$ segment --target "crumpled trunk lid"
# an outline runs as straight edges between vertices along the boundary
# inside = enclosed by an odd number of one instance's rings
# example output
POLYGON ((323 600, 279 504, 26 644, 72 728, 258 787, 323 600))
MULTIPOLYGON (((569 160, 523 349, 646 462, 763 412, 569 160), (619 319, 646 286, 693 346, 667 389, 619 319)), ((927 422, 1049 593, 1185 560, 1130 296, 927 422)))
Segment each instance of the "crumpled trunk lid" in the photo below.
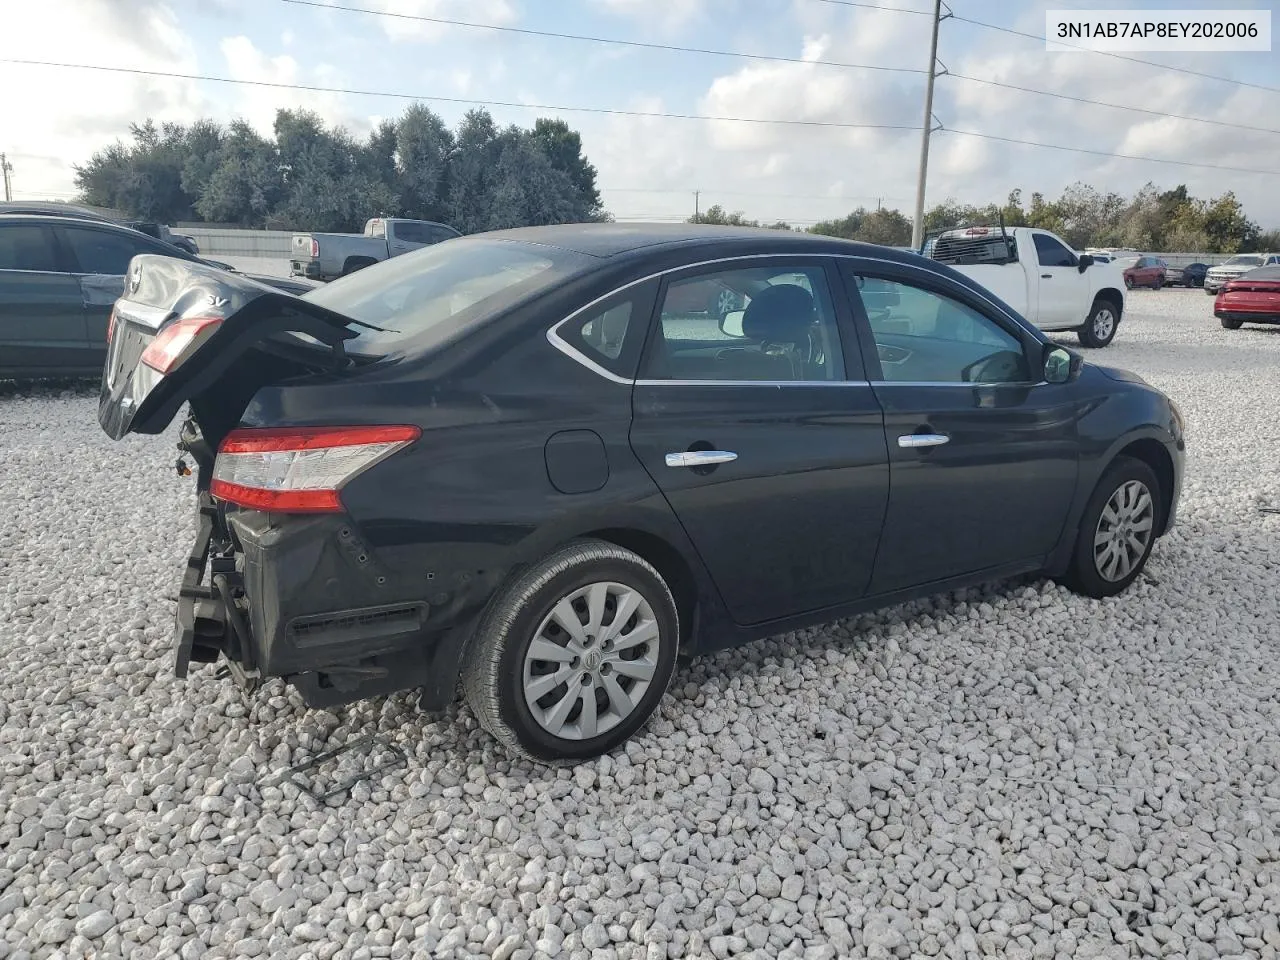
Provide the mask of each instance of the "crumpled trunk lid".
POLYGON ((132 260, 121 297, 115 304, 99 400, 99 421, 104 431, 116 441, 131 433, 162 433, 184 403, 202 394, 216 401, 221 379, 246 361, 246 354, 267 348, 280 357, 281 371, 340 369, 349 363, 341 345, 355 335, 350 318, 245 277, 198 263, 155 255, 140 255, 132 260), (143 359, 147 349, 168 333, 173 341, 173 326, 184 323, 201 327, 199 336, 177 362, 164 369, 143 359))

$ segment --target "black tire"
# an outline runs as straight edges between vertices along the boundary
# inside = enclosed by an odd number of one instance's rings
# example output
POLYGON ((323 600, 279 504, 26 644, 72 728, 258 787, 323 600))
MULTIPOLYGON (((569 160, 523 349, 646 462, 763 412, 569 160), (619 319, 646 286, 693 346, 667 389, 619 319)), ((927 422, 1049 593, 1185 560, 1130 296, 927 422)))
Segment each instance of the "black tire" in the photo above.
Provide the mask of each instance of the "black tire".
POLYGON ((1160 290, 1163 286, 1165 281, 1163 276, 1158 276, 1154 282, 1153 287, 1156 290, 1160 290))
POLYGON ((1132 278, 1126 276, 1124 279, 1126 289, 1130 289, 1130 290, 1134 288, 1134 282, 1132 278))
POLYGON ((1242 327, 1244 321, 1238 319, 1220 318, 1221 325, 1224 329, 1231 330, 1236 330, 1242 327))
POLYGON ((1089 597, 1102 598, 1116 595, 1126 589, 1142 572, 1157 538, 1156 533, 1164 522, 1164 503, 1159 482, 1153 470, 1143 461, 1129 457, 1119 457, 1107 468, 1086 505, 1080 521, 1076 544, 1064 582, 1073 591, 1089 597), (1100 561, 1097 553, 1096 538, 1104 534, 1099 521, 1112 498, 1128 485, 1135 482, 1144 486, 1150 499, 1150 534, 1143 549, 1123 576, 1112 578, 1100 570, 1100 561))
POLYGON ((1085 323, 1076 330, 1081 345, 1090 348, 1102 348, 1108 346, 1113 340, 1118 329, 1119 315, 1116 306, 1111 300, 1100 298, 1095 300, 1085 323))
MULTIPOLYGON (((655 568, 633 552, 599 540, 574 541, 519 573, 495 595, 483 614, 460 671, 465 698, 482 726, 511 752, 545 763, 573 763, 608 753, 630 738, 647 723, 663 696, 674 672, 679 644, 679 615, 672 593, 655 568), (635 591, 652 614, 658 636, 641 647, 656 663, 641 697, 627 715, 613 719, 613 725, 595 737, 555 736, 535 717, 526 698, 529 650, 540 631, 543 639, 563 634, 567 650, 570 638, 559 626, 543 625, 561 600, 601 582, 635 591)), ((581 624, 596 643, 597 673, 581 692, 576 690, 588 662, 576 657, 563 668, 571 674, 562 684, 552 687, 536 705, 553 714, 550 704, 574 698, 567 715, 582 734, 587 689, 597 710, 601 696, 609 707, 614 703, 604 675, 611 668, 598 662, 610 644, 590 635, 589 623, 581 624)), ((618 671, 613 678, 614 687, 630 681, 629 693, 639 684, 618 671)), ((614 652, 615 663, 626 655, 614 652)))
MULTIPOLYGON (((1205 286, 1204 291, 1208 296, 1216 296, 1217 291, 1206 287, 1205 286)), ((1201 286, 1203 287, 1203 283, 1201 286)))

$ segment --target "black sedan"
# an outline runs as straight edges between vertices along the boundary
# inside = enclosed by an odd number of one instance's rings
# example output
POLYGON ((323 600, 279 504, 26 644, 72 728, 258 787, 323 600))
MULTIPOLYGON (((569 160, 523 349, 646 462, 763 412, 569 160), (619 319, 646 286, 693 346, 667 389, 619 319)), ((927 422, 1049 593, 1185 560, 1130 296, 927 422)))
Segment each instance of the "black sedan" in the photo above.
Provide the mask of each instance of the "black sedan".
POLYGON ((1157 539, 1173 525, 1185 459, 1182 418, 1170 399, 1132 374, 1082 362, 963 274, 909 252, 815 236, 731 227, 594 224, 522 229, 455 239, 378 264, 298 298, 194 263, 140 256, 117 309, 98 416, 110 437, 163 431, 187 402, 180 443, 197 464, 199 528, 178 600, 177 673, 218 658, 249 689, 265 677, 286 677, 314 707, 420 687, 424 709, 444 708, 460 683, 480 722, 509 748, 542 760, 583 759, 614 748, 645 724, 670 682, 677 658, 967 585, 1033 572, 1060 579, 1091 598, 1119 594, 1139 575, 1157 539), (746 309, 719 317, 686 308, 682 288, 711 279, 740 295, 746 309))
MULTIPOLYGON (((132 229, 100 218, 65 215, 31 215, 3 212, 14 207, 0 208, 0 379, 32 379, 58 377, 100 377, 106 355, 108 322, 114 302, 124 290, 125 273, 133 257, 145 254, 162 255, 224 269, 227 265, 194 257, 185 250, 132 229)), ((302 293, 317 286, 311 281, 271 277, 254 278, 289 293, 302 293)))

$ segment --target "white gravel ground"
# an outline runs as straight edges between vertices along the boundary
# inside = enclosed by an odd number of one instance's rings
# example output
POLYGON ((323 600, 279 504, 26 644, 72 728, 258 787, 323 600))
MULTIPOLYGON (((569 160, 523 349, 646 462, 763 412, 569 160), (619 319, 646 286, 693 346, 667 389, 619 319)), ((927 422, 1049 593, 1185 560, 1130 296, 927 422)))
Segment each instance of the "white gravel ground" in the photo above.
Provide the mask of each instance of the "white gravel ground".
POLYGON ((89 392, 0 393, 0 771, 0 958, 35 957, 618 957, 1174 957, 1280 956, 1280 736, 1277 732, 1279 516, 1259 513, 1259 503, 1280 504, 1280 329, 1221 330, 1199 291, 1136 292, 1114 347, 1090 356, 1137 370, 1177 398, 1189 421, 1190 459, 1178 528, 1156 547, 1148 578, 1114 601, 1090 602, 1042 581, 941 598, 777 638, 681 668, 660 718, 624 752, 575 769, 549 770, 510 761, 461 708, 424 720, 407 694, 331 713, 307 711, 280 685, 247 700, 205 666, 184 683, 171 677, 171 595, 192 529, 190 481, 177 479, 168 437, 109 443, 97 425, 89 392), (321 807, 264 779, 322 749, 379 730, 406 750, 409 763, 321 807))

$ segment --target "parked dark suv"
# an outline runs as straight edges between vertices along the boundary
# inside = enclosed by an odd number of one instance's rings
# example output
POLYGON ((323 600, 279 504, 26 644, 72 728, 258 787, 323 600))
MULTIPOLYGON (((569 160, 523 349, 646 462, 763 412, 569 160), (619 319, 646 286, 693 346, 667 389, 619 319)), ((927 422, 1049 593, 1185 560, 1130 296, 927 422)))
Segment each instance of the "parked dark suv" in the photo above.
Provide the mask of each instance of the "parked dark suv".
POLYGON ((1184 460, 1183 419, 1169 398, 1133 374, 1083 362, 962 273, 914 254, 819 236, 737 228, 592 224, 525 229, 459 238, 371 266, 298 298, 193 263, 139 257, 117 314, 98 415, 110 437, 159 432, 189 403, 180 443, 197 462, 199 527, 178 599, 177 668, 220 659, 245 687, 284 676, 316 707, 418 687, 426 709, 451 702, 459 679, 480 722, 511 748, 541 759, 582 759, 612 749, 639 729, 664 695, 679 651, 694 654, 920 596, 1018 574, 1043 572, 1094 598, 1115 595, 1130 585, 1175 517, 1184 460), (702 295, 712 280, 742 297, 746 309, 712 316, 702 295))

